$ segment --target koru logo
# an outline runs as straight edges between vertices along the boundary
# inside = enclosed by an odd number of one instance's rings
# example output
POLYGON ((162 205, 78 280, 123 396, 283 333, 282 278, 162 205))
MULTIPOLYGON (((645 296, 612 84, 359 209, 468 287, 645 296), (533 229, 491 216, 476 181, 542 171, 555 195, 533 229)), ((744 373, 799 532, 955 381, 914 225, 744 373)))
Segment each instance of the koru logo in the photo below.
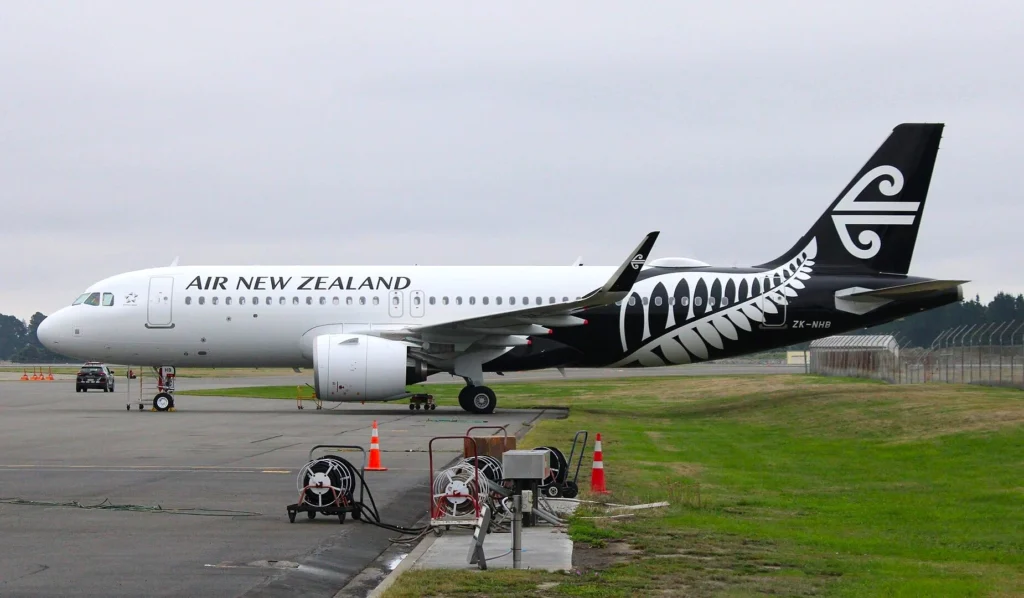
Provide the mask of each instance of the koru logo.
POLYGON ((643 266, 645 259, 642 253, 638 253, 632 259, 630 263, 632 269, 636 270, 643 266))
POLYGON ((877 232, 870 230, 863 230, 857 237, 859 244, 852 239, 848 226, 910 225, 914 224, 921 202, 877 201, 858 201, 859 197, 870 184, 880 177, 888 177, 893 180, 884 179, 879 182, 878 189, 883 195, 893 197, 902 191, 904 183, 904 178, 901 172, 893 166, 883 165, 872 169, 859 179, 841 199, 833 211, 832 217, 842 244, 851 255, 861 259, 868 259, 877 255, 881 248, 881 240, 877 232), (908 215, 885 214, 881 212, 912 212, 908 215), (840 214, 845 212, 851 212, 854 214, 840 214))

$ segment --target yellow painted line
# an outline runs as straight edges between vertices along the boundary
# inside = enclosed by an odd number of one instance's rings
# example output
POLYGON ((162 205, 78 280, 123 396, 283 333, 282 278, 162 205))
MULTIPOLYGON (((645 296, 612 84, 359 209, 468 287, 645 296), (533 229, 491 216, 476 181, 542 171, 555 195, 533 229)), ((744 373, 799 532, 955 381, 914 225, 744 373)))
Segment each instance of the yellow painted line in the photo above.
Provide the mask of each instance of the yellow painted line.
POLYGON ((292 473, 288 470, 262 470, 261 473, 280 474, 285 474, 292 473))

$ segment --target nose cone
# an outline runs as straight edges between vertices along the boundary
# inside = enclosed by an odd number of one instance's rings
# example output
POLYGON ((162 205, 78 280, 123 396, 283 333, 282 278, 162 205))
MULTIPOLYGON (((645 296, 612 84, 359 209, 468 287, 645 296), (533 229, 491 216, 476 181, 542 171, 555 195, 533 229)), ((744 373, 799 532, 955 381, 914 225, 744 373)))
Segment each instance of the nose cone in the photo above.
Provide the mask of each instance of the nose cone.
POLYGON ((60 311, 42 321, 36 331, 37 338, 41 344, 45 347, 53 349, 58 344, 59 338, 59 331, 58 322, 60 311))

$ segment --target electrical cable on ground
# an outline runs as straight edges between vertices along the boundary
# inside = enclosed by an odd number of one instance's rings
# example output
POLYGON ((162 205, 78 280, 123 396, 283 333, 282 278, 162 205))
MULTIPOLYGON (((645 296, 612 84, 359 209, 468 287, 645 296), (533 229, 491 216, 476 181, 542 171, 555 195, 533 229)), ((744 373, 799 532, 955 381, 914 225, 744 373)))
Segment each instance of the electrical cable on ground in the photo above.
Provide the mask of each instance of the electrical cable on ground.
POLYGON ((6 504, 28 506, 63 507, 119 511, 144 512, 166 514, 231 517, 246 516, 259 516, 263 513, 217 509, 189 508, 164 508, 159 505, 154 506, 138 505, 121 505, 109 503, 109 499, 105 499, 100 503, 93 505, 85 505, 77 501, 42 501, 17 498, 0 498, 0 504, 6 504))

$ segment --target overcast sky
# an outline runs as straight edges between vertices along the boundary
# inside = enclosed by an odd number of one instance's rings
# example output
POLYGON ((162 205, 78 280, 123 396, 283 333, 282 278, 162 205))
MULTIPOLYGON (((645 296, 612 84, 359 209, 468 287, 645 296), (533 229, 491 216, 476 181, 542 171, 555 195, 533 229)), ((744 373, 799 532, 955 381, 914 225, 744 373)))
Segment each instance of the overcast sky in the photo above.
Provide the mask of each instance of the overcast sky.
POLYGON ((781 2, 391 2, 5 2, 0 7, 0 312, 27 318, 34 312, 53 313, 98 279, 128 270, 167 265, 178 255, 182 264, 570 264, 581 254, 587 264, 615 265, 649 230, 662 230, 654 256, 688 256, 723 265, 750 265, 778 256, 806 231, 898 122, 945 122, 946 128, 911 271, 919 275, 973 280, 966 291, 989 299, 995 291, 1024 292, 1024 207, 1020 202, 1024 92, 1022 84, 1024 4, 1017 2, 781 2))

